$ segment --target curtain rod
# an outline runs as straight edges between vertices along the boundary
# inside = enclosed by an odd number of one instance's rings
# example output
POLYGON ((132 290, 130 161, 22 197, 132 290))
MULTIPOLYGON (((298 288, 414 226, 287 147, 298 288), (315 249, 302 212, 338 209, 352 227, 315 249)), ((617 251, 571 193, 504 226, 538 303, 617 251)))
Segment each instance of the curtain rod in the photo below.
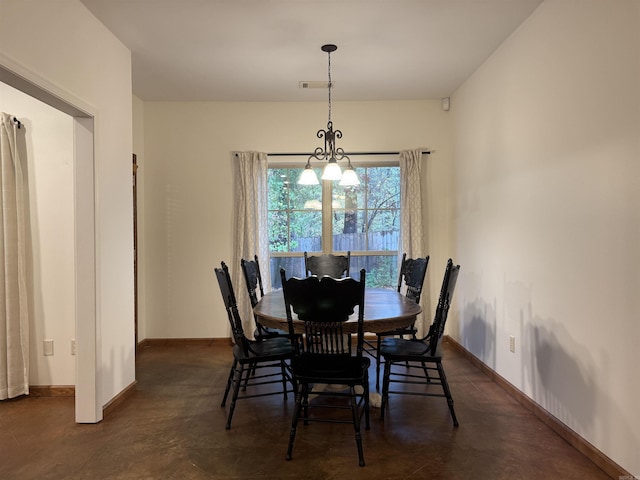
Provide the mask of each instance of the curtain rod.
MULTIPOLYGON (((386 155, 398 155, 401 153, 397 151, 391 151, 387 152, 359 152, 345 153, 345 155, 350 156, 362 156, 367 155, 365 156, 386 155)), ((292 153, 286 152, 288 153, 267 153, 268 156, 308 156, 312 153, 292 153)), ((432 152, 428 150, 420 152, 423 154, 428 154, 432 152)))

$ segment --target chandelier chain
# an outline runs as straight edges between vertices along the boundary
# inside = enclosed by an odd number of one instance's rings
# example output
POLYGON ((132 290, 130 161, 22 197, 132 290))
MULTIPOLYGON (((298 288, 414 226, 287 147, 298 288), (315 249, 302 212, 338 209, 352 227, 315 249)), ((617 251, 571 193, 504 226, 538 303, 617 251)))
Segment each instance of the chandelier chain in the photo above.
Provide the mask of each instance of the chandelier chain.
POLYGON ((332 88, 331 67, 331 53, 329 50, 328 55, 328 122, 331 122, 331 92, 332 88))

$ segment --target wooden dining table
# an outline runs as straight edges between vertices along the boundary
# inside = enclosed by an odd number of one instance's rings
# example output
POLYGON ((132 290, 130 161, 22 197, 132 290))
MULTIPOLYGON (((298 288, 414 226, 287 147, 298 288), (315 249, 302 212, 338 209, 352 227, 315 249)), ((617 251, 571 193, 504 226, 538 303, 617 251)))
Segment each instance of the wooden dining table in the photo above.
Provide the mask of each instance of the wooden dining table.
MULTIPOLYGON (((363 327, 365 332, 374 333, 389 331, 410 326, 415 321, 417 316, 422 311, 421 306, 395 290, 372 288, 367 288, 365 292, 364 313, 364 320, 363 327)), ((285 304, 281 288, 265 294, 256 305, 253 310, 258 322, 265 326, 288 331, 288 325, 285 304)), ((357 326, 357 309, 346 323, 344 329, 345 333, 355 333, 357 326)), ((296 333, 304 333, 304 323, 294 318, 294 329, 296 333)))

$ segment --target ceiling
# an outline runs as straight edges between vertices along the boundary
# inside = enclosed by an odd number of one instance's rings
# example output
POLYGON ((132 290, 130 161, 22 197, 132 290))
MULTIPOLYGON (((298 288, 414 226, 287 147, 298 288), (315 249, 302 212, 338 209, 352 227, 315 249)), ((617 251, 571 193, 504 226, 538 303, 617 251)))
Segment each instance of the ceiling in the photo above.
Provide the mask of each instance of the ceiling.
POLYGON ((132 51, 133 94, 146 101, 315 101, 327 99, 327 88, 303 89, 298 86, 301 81, 328 82, 328 59, 321 46, 329 42, 339 47, 331 56, 332 100, 343 101, 436 99, 450 96, 533 11, 544 0, 80 0, 90 11, 132 51))

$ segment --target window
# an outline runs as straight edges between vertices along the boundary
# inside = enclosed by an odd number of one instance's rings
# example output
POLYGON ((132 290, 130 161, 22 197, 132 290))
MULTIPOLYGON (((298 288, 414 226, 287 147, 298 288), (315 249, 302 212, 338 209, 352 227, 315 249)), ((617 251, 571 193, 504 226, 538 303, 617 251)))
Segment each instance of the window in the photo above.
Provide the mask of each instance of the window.
MULTIPOLYGON (((360 165, 355 168, 361 184, 355 187, 342 187, 336 182, 322 181, 318 186, 298 185, 297 181, 302 169, 285 166, 269 167, 268 190, 270 268, 273 288, 280 288, 279 268, 284 267, 288 276, 304 276, 304 261, 303 252, 342 254, 351 251, 351 272, 354 276, 363 267, 367 273, 367 287, 395 288, 397 280, 399 235, 400 231, 400 173, 397 163, 391 164, 360 165)), ((320 168, 316 173, 320 176, 320 168)))

